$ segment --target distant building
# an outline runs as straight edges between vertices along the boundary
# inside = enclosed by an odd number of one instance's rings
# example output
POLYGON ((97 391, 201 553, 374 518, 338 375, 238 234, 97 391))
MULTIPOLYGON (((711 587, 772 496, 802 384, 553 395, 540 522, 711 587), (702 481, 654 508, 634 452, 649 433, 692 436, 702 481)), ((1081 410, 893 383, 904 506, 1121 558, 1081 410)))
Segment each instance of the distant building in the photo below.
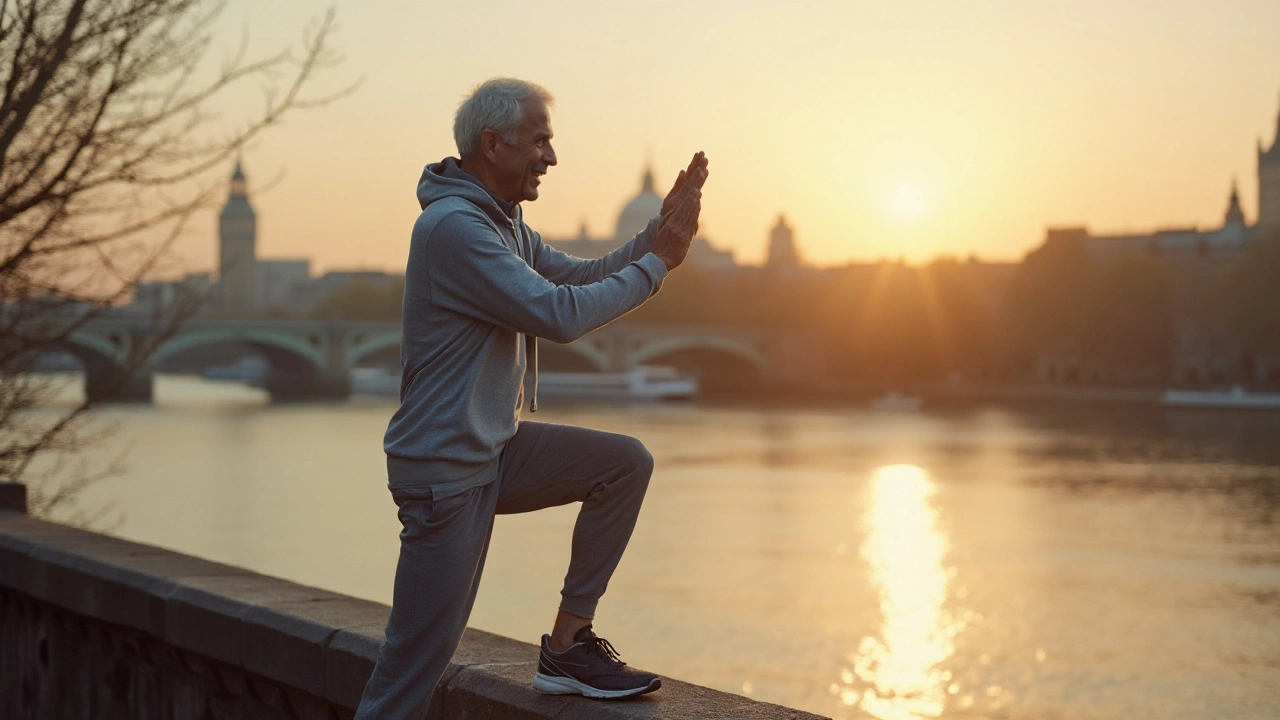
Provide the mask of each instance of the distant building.
POLYGON ((136 286, 132 303, 124 308, 125 312, 137 314, 156 315, 170 307, 177 299, 185 294, 187 298, 198 299, 210 296, 215 283, 209 273, 188 273, 183 279, 176 281, 141 282, 136 286))
POLYGON ((290 312, 305 312, 309 308, 302 299, 307 293, 307 285, 313 281, 310 269, 310 259, 265 259, 257 261, 257 276, 258 288, 257 292, 258 308, 262 310, 282 310, 290 312))
MULTIPOLYGON (((643 229, 651 218, 661 213, 662 197, 657 194, 652 170, 647 168, 642 178, 640 192, 624 205, 619 215, 612 238, 592 238, 584 222, 575 238, 544 238, 544 242, 561 251, 580 258, 592 259, 600 257, 619 247, 643 229)), ((687 262, 704 269, 723 270, 738 268, 731 251, 717 249, 704 238, 696 236, 690 249, 687 262)))
MULTIPOLYGON (((1261 138, 1257 148, 1258 206, 1257 222, 1250 227, 1241 206, 1237 184, 1233 182, 1221 226, 1205 229, 1195 227, 1167 228, 1148 233, 1114 234, 1094 234, 1084 227, 1048 228, 1044 244, 1079 242, 1098 268, 1134 255, 1151 255, 1165 260, 1173 276, 1173 345, 1168 382, 1175 385, 1280 384, 1280 358, 1258 356, 1235 344, 1210 314, 1208 296, 1226 263, 1241 256, 1255 240, 1265 237, 1280 237, 1280 115, 1271 148, 1264 151, 1261 138)), ((1085 360, 1076 353, 1049 353, 1039 359, 1039 374, 1043 379, 1059 381, 1064 377, 1107 383, 1116 369, 1095 364, 1085 369, 1085 360)))
POLYGON ((246 178, 238 161, 231 180, 230 196, 219 216, 219 277, 220 309, 227 313, 238 314, 253 312, 257 307, 256 216, 247 196, 245 185, 246 178))
POLYGON ((1258 216, 1256 226, 1261 233, 1272 234, 1280 234, 1280 115, 1278 115, 1276 132, 1270 150, 1264 151, 1261 137, 1258 138, 1257 151, 1257 166, 1259 190, 1258 216))
POLYGON ((1147 233, 1135 234, 1094 234, 1084 227, 1067 227, 1049 228, 1046 232, 1045 244, 1067 241, 1079 241, 1094 259, 1102 262, 1134 254, 1153 254, 1165 257, 1192 256, 1223 258, 1233 257, 1246 250, 1249 240, 1259 233, 1257 226, 1251 227, 1246 224, 1236 188, 1233 184, 1222 226, 1203 230, 1196 227, 1166 228, 1147 233))
POLYGON ((1046 242, 1067 238, 1080 239, 1093 257, 1100 258, 1137 252, 1148 252, 1164 256, 1187 255, 1214 256, 1232 256, 1243 251, 1253 238, 1280 234, 1280 115, 1278 115, 1276 135, 1269 150, 1265 150, 1259 137, 1257 150, 1258 200, 1257 223, 1248 226, 1240 201, 1237 184, 1233 182, 1222 226, 1203 230, 1195 227, 1160 229, 1151 233, 1094 235, 1084 227, 1051 228, 1047 231, 1046 242))
POLYGON ((176 289, 174 282, 139 282, 135 288, 133 301, 129 307, 131 311, 139 313, 156 314, 171 305, 175 298, 176 289))
POLYGON ((779 215, 776 225, 771 231, 766 257, 766 268, 776 271, 793 271, 801 268, 802 264, 799 252, 795 242, 793 230, 787 223, 784 216, 779 215))

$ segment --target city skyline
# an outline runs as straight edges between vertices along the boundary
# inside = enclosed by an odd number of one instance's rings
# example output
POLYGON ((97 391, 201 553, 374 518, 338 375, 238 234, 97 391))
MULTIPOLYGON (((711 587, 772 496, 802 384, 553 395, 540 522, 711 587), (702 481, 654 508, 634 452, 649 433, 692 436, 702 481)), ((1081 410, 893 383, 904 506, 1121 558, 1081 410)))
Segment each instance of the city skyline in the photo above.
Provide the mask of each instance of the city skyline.
MULTIPOLYGON (((549 173, 541 200, 526 207, 527 220, 546 237, 574 237, 584 220, 593 235, 606 234, 650 160, 661 193, 692 150, 706 149, 713 162, 701 234, 745 264, 760 263, 776 216, 786 214, 805 258, 820 266, 901 257, 916 263, 941 255, 1015 261, 1042 241, 1047 227, 1083 225, 1099 233, 1149 232, 1163 228, 1220 226, 1233 180, 1238 182, 1245 216, 1251 224, 1257 215, 1256 146, 1273 144, 1280 103, 1280 6, 1243 0, 1206 8, 1191 3, 1045 4, 1032 10, 997 1, 972 14, 930 2, 918 18, 898 9, 809 4, 794 10, 747 4, 731 15, 723 4, 596 8, 559 2, 540 14, 506 2, 478 8, 426 8, 397 3, 397 23, 353 3, 338 3, 344 64, 333 76, 335 87, 361 76, 364 84, 354 95, 316 113, 290 120, 245 150, 247 172, 275 187, 253 195, 264 222, 258 238, 265 256, 314 258, 317 270, 356 267, 401 272, 409 228, 418 211, 411 194, 422 165, 454 152, 449 125, 457 98, 487 76, 515 73, 546 85, 558 98, 552 117, 561 164, 549 173), (463 33, 441 31, 500 17, 500 48, 484 54, 468 46, 463 33), (660 18, 699 29, 683 47, 678 39, 643 35, 660 18), (581 63, 603 53, 611 62, 581 63), (370 142, 352 142, 357 127, 370 142)), ((220 21, 213 58, 230 53, 247 27, 251 51, 289 44, 322 6, 298 0, 262 8, 232 1, 220 21)), ((189 271, 212 268, 213 216, 196 222, 176 250, 189 271)))

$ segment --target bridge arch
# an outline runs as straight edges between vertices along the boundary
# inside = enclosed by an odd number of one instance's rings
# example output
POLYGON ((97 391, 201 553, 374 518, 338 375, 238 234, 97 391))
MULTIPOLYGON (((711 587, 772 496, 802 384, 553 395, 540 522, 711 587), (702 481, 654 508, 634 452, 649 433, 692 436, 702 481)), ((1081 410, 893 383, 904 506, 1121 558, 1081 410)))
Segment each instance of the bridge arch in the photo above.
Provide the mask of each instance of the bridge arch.
POLYGON ((345 353, 345 367, 350 368, 357 366, 359 362, 369 356, 392 347, 398 347, 402 339, 402 333, 399 329, 377 331, 362 337, 348 347, 345 353))
POLYGON ((639 367, 660 356, 686 351, 713 351, 733 356, 745 361, 757 371, 762 373, 770 371, 771 364, 766 356, 754 345, 735 339, 727 338, 686 336, 665 338, 648 341, 628 355, 627 362, 629 367, 639 367))
POLYGON ((539 343, 540 348, 550 347, 573 354, 587 361, 593 370, 599 372, 605 372, 610 369, 609 354, 589 338, 584 338, 568 344, 551 343, 550 341, 544 340, 539 343))
POLYGON ((208 328, 180 334, 161 345, 153 355, 151 359, 153 365, 159 365, 166 360, 189 350, 210 345, 237 343, 253 346, 263 352, 273 364, 286 357, 300 359, 306 367, 322 373, 327 365, 322 351, 302 337, 252 328, 208 328))
POLYGON ((77 331, 70 334, 61 344, 65 350, 75 356, 87 367, 91 365, 112 366, 120 365, 123 361, 123 354, 121 349, 108 338, 98 334, 81 331, 77 331))

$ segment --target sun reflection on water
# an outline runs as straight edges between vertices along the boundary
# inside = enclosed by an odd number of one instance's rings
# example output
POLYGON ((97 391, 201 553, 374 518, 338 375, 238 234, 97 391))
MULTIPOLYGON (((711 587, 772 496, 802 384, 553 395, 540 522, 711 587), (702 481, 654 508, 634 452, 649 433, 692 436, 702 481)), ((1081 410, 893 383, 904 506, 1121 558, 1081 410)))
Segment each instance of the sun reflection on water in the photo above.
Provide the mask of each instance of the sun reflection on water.
POLYGON ((945 708, 948 691, 954 692, 950 674, 942 665, 955 652, 954 639, 963 626, 946 611, 949 577, 945 562, 950 543, 939 528, 930 500, 936 488, 922 468, 906 464, 880 467, 872 476, 870 505, 866 517, 867 535, 861 551, 870 566, 873 580, 879 592, 882 621, 879 637, 864 637, 856 651, 848 657, 853 667, 843 671, 839 683, 831 686, 843 705, 858 707, 881 720, 901 720, 939 717, 945 708))

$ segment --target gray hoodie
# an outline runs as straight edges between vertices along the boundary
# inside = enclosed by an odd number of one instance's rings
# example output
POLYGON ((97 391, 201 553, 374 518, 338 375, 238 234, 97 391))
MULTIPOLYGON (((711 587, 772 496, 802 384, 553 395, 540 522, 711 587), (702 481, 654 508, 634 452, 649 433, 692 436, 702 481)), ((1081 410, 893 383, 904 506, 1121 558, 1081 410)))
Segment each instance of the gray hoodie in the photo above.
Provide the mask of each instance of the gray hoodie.
POLYGON ((597 260, 577 259, 548 246, 522 221, 522 210, 494 198, 479 182, 461 170, 455 158, 425 167, 416 192, 423 209, 412 230, 403 305, 401 405, 390 421, 383 444, 390 462, 392 491, 428 492, 437 498, 489 483, 496 477, 496 459, 519 422, 527 355, 537 367, 532 338, 541 337, 560 343, 569 343, 633 310, 658 291, 667 272, 662 260, 650 252, 657 230, 657 218, 625 245, 597 260))

